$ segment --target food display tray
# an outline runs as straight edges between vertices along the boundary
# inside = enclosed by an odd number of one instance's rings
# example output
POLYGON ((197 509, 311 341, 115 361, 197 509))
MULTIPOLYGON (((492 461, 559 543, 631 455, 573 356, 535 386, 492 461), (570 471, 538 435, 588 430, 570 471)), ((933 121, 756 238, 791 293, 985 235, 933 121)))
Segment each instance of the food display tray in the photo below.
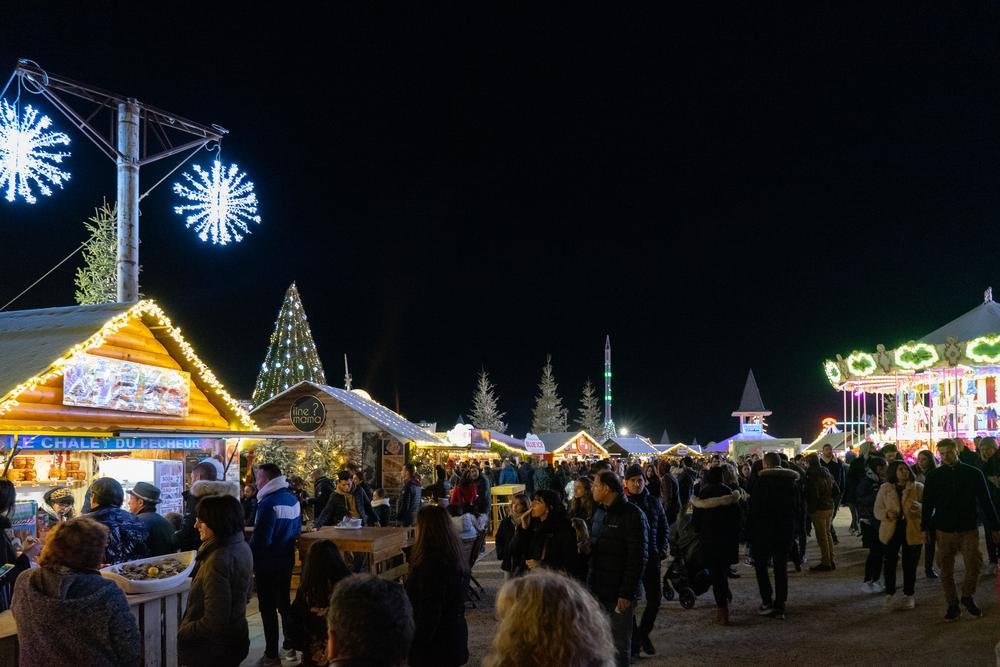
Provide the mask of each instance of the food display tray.
POLYGON ((188 551, 175 554, 170 554, 125 562, 109 566, 100 571, 103 576, 113 581, 128 595, 142 594, 163 591, 179 586, 189 575, 194 566, 197 551, 188 551), (120 575, 120 568, 125 565, 151 564, 168 558, 175 558, 181 562, 184 568, 181 572, 175 575, 161 579, 147 580, 132 580, 120 575))

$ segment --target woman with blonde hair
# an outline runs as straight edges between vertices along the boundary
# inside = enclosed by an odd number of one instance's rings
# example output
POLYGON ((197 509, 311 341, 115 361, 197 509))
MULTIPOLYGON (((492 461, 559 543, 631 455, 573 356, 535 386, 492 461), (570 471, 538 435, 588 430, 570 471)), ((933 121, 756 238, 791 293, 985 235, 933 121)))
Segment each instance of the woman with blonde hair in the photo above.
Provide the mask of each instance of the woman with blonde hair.
POLYGON ((499 591, 496 604, 497 617, 499 621, 490 652, 483 660, 482 667, 549 667, 555 665, 566 667, 614 667, 615 652, 609 620, 594 597, 580 584, 567 576, 550 571, 536 570, 525 576, 509 580, 499 591))

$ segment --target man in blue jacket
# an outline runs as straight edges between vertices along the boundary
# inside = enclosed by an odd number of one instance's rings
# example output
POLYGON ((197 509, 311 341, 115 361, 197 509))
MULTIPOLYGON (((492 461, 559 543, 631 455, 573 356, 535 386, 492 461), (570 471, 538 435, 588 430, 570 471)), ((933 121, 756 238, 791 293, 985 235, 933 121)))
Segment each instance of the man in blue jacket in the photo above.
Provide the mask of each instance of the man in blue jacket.
POLYGON ((505 463, 503 468, 500 473, 499 478, 499 484, 503 485, 512 484, 518 484, 520 479, 517 468, 515 466, 512 460, 508 459, 505 463))
POLYGON ((260 611, 265 637, 265 654, 261 664, 279 666, 281 658, 293 658, 295 654, 288 641, 291 575, 295 559, 295 543, 301 531, 301 506, 295 495, 289 490, 287 480, 275 464, 262 464, 256 472, 258 507, 254 529, 250 544, 254 560, 254 568, 260 611), (284 647, 279 657, 278 638, 278 617, 279 613, 286 638, 284 647))

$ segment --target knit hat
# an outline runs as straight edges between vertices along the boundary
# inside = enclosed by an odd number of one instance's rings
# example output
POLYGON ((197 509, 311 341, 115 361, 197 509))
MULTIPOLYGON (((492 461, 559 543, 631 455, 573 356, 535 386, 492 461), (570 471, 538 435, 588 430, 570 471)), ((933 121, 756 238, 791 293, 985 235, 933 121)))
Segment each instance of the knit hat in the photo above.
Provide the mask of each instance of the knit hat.
POLYGON ((627 468, 624 475, 624 479, 626 480, 637 476, 641 476, 645 477, 642 469, 640 465, 634 464, 627 468))

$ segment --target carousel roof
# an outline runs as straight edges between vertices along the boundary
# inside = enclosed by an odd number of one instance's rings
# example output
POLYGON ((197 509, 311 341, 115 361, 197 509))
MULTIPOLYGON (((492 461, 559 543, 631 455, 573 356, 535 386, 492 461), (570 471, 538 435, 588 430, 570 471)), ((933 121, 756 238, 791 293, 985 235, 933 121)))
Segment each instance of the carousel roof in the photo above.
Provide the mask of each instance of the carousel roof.
POLYGON ((950 336, 959 341, 967 341, 977 337, 1000 332, 1000 305, 991 298, 952 321, 922 337, 920 341, 933 344, 944 344, 950 336))
POLYGON ((941 327, 918 339, 901 344, 892 350, 879 343, 873 351, 853 351, 845 358, 838 354, 835 359, 824 361, 824 370, 831 384, 839 390, 860 390, 879 393, 894 393, 902 385, 927 385, 939 383, 945 378, 953 380, 963 373, 974 375, 1000 375, 1000 305, 993 301, 991 288, 986 290, 983 303, 941 327))

